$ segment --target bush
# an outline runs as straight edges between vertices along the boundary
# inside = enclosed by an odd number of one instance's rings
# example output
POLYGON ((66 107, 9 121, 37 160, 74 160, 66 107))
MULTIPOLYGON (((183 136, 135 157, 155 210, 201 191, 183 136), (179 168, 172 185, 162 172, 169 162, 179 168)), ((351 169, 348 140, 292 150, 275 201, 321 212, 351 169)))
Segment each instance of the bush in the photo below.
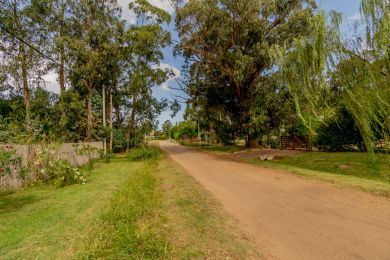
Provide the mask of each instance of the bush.
POLYGON ((13 175, 20 178, 24 179, 26 171, 26 170, 22 165, 22 159, 11 146, 7 146, 5 147, 0 149, 0 178, 6 175, 13 175))
POLYGON ((331 119, 320 127, 317 132, 316 145, 320 149, 326 151, 346 151, 361 150, 365 150, 363 139, 358 128, 355 123, 351 114, 344 108, 340 108, 338 112, 335 117, 331 119))
POLYGON ((171 129, 171 134, 174 139, 178 141, 178 140, 192 138, 197 136, 197 126, 196 122, 190 121, 185 121, 187 122, 182 122, 175 126, 171 129))
POLYGON ((67 185, 76 184, 76 183, 83 184, 86 182, 86 178, 82 171, 76 168, 72 167, 68 161, 64 160, 58 160, 54 158, 54 152, 53 148, 49 147, 47 148, 43 148, 38 150, 36 154, 34 165, 36 175, 38 180, 47 183, 52 183, 59 187, 63 187, 67 185))
POLYGON ((88 160, 87 166, 89 171, 91 171, 93 168, 95 159, 97 156, 98 154, 101 159, 105 157, 104 152, 104 150, 102 149, 97 148, 90 145, 86 145, 82 144, 80 145, 75 145, 77 155, 83 156, 87 156, 88 160))
POLYGON ((22 159, 11 146, 5 146, 4 148, 0 148, 0 190, 4 190, 20 188, 24 185, 24 180, 26 176, 27 172, 26 168, 22 166, 22 159))
POLYGON ((160 153, 160 152, 159 148, 155 146, 149 145, 150 146, 145 146, 137 148, 134 148, 129 151, 127 155, 127 159, 128 158, 132 161, 141 161, 150 159, 157 158, 160 153))
POLYGON ((114 128, 113 131, 113 152, 116 153, 124 152, 126 148, 126 140, 124 131, 122 129, 120 130, 114 128))

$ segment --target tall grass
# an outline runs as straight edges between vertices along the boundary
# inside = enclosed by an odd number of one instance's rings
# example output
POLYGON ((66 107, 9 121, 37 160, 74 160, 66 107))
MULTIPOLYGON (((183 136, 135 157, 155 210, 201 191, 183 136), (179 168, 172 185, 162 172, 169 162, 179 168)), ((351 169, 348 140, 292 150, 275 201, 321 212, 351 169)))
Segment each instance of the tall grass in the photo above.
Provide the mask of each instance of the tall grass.
POLYGON ((169 242, 164 234, 164 219, 161 218, 162 212, 162 194, 159 188, 159 181, 154 173, 158 163, 155 158, 145 162, 143 167, 132 175, 118 190, 112 198, 107 208, 96 225, 96 232, 88 242, 88 248, 84 256, 91 258, 116 259, 158 259, 165 258, 170 251, 171 247, 169 242))
POLYGON ((141 161, 151 159, 157 159, 161 152, 159 148, 157 146, 151 145, 147 145, 140 147, 131 149, 127 154, 126 157, 131 161, 141 161))

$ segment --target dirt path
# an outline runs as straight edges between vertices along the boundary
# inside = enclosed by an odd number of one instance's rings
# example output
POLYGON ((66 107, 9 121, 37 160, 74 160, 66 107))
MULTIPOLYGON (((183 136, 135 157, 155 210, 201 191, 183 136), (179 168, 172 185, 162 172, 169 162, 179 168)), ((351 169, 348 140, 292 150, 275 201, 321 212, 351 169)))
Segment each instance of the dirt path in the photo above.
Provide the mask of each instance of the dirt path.
POLYGON ((243 230, 254 243, 266 259, 390 259, 390 200, 365 193, 341 188, 323 182, 305 179, 278 171, 226 160, 220 157, 168 142, 161 142, 160 146, 173 160, 177 162, 190 174, 194 177, 221 202, 226 210, 238 219, 243 230))

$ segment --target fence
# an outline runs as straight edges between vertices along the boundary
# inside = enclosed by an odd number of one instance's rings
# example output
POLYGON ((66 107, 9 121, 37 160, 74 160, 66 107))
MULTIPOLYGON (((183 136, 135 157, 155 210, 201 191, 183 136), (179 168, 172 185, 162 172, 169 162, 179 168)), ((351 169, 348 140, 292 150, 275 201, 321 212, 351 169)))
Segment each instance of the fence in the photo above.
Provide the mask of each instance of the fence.
POLYGON ((288 136, 281 136, 280 141, 281 150, 282 149, 293 149, 293 150, 297 149, 301 149, 308 150, 309 148, 309 142, 307 137, 288 136))
MULTIPOLYGON (((60 160, 67 160, 72 166, 77 167, 81 166, 88 163, 89 157, 88 155, 79 155, 76 150, 78 146, 88 145, 94 148, 103 149, 103 142, 86 142, 84 143, 68 143, 60 144, 54 151, 54 158, 60 160)), ((49 145, 29 145, 11 144, 6 145, 2 145, 1 147, 10 146, 15 149, 17 154, 22 157, 22 161, 23 165, 26 165, 34 160, 34 156, 38 149, 43 149, 41 148, 46 147, 49 145)), ((92 156, 92 158, 98 158, 100 153, 95 152, 92 156)))

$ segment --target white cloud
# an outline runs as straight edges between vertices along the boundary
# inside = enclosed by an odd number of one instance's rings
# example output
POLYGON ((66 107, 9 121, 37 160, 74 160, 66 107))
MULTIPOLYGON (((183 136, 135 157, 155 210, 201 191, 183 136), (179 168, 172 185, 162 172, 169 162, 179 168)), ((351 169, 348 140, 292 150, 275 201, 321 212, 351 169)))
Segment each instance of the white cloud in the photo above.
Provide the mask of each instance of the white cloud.
POLYGON ((172 6, 168 0, 148 0, 149 3, 167 12, 171 14, 175 11, 174 10, 172 6))
POLYGON ((169 76, 168 80, 159 86, 162 90, 167 91, 169 91, 169 82, 173 81, 181 76, 180 71, 175 67, 172 65, 164 63, 160 63, 159 65, 153 66, 153 68, 159 68, 165 71, 169 74, 169 76))
MULTIPOLYGON (((137 18, 136 14, 133 11, 129 9, 129 4, 130 2, 134 2, 134 0, 118 0, 118 3, 122 10, 122 18, 128 22, 130 24, 136 24, 137 18)), ((173 8, 168 0, 148 0, 149 3, 171 14, 174 12, 174 8, 173 8)))
POLYGON ((43 76, 44 82, 45 80, 46 89, 49 91, 59 94, 60 90, 59 84, 57 80, 58 78, 58 74, 54 71, 50 71, 45 75, 43 76))
POLYGON ((135 24, 136 22, 137 17, 135 13, 129 9, 129 3, 133 1, 131 0, 118 0, 118 5, 121 7, 122 11, 122 19, 126 20, 129 24, 135 24))
POLYGON ((347 19, 351 21, 360 21, 362 19, 361 14, 362 13, 358 12, 348 17, 347 19))

